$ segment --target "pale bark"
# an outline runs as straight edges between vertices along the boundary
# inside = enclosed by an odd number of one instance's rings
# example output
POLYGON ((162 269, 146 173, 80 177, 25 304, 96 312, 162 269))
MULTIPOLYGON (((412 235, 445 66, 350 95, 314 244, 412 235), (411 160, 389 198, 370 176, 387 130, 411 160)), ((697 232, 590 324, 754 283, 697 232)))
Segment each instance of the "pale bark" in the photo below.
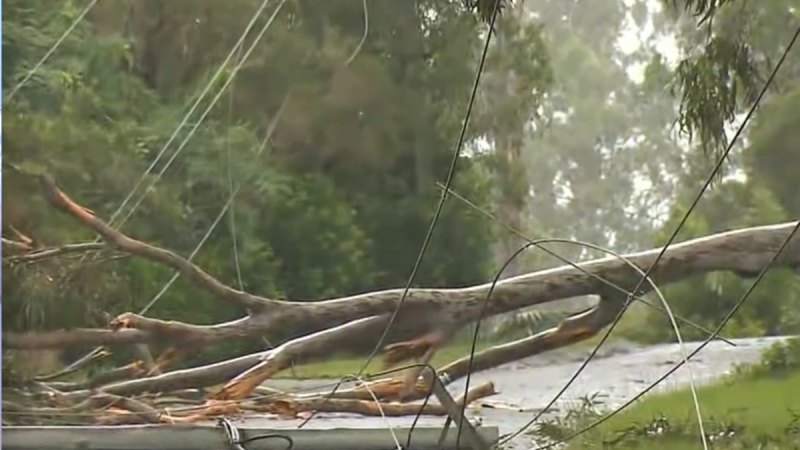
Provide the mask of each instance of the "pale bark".
MULTIPOLYGON (((307 334, 363 318, 391 313, 397 306, 402 295, 402 289, 384 290, 335 299, 304 303, 273 300, 241 292, 224 285, 199 268, 173 253, 121 235, 69 199, 51 183, 47 185, 51 201, 101 234, 120 249, 178 269, 200 286, 222 298, 251 308, 250 315, 232 322, 203 326, 147 318, 130 313, 122 314, 114 323, 134 330, 67 330, 31 333, 4 333, 4 345, 8 348, 32 349, 43 348, 59 348, 78 345, 105 345, 190 340, 198 340, 208 343, 224 339, 260 336, 280 337, 301 331, 307 334)), ((666 283, 714 271, 733 271, 744 274, 756 273, 766 264, 792 229, 792 222, 775 225, 747 228, 699 238, 670 246, 651 273, 657 283, 666 283)), ((607 257, 571 266, 564 266, 508 278, 498 283, 486 310, 486 317, 560 299, 596 294, 605 288, 599 277, 629 289, 636 285, 640 275, 615 258, 607 257)), ((408 292, 397 324, 402 323, 404 317, 416 322, 411 326, 421 334, 445 328, 456 328, 477 319, 483 302, 491 285, 487 283, 473 287, 450 289, 413 289, 408 292)), ((800 267, 800 238, 794 238, 778 261, 778 265, 800 267)), ((638 267, 647 270, 661 250, 657 248, 624 256, 638 267)), ((644 283, 640 293, 651 289, 644 283)))
MULTIPOLYGON (((60 348, 76 345, 105 345, 156 342, 178 348, 247 337, 301 335, 271 350, 204 366, 102 385, 103 392, 122 396, 216 385, 228 381, 227 385, 213 396, 218 401, 247 398, 262 382, 292 365, 325 358, 344 349, 357 353, 368 353, 388 324, 390 314, 398 305, 403 291, 394 289, 322 301, 304 303, 274 300, 239 291, 225 285, 187 260, 171 252, 128 237, 115 230, 61 192, 50 179, 44 179, 45 192, 53 204, 99 234, 111 245, 125 252, 146 258, 179 271, 201 288, 234 305, 247 308, 249 315, 231 322, 203 326, 156 319, 128 313, 117 316, 109 330, 68 330, 32 333, 4 333, 4 345, 8 348, 60 348)), ((550 301, 594 294, 604 298, 597 306, 567 319, 559 326, 526 339, 492 348, 476 355, 472 371, 482 370, 588 338, 606 326, 622 305, 618 293, 608 294, 608 281, 631 290, 642 276, 617 258, 608 257, 570 266, 565 266, 517 276, 499 282, 486 303, 491 284, 455 289, 411 289, 388 335, 389 361, 396 363, 408 358, 428 358, 457 329, 482 317, 491 316, 550 301)), ((732 271, 745 275, 757 273, 768 263, 794 227, 794 222, 725 232, 672 245, 650 273, 657 283, 672 282, 714 271, 732 271)), ((778 265, 800 268, 800 238, 795 237, 777 261, 778 265)), ((641 270, 647 270, 662 250, 657 248, 624 256, 641 270)), ((442 369, 452 379, 466 375, 466 361, 460 360, 442 369)), ((78 390, 64 395, 72 401, 92 396, 88 390, 78 390)), ((643 284, 639 294, 651 290, 650 284, 643 284)), ((413 384, 413 376, 405 385, 413 384)))

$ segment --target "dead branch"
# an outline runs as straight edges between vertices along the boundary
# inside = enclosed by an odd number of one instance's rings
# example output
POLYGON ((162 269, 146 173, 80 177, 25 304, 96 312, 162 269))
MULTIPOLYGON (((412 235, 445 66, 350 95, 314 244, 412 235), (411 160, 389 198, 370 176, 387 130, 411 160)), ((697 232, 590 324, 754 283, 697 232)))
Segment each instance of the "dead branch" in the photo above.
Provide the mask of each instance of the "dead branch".
MULTIPOLYGON (((440 416, 448 415, 446 411, 441 405, 428 403, 423 408, 421 404, 375 402, 372 398, 363 400, 351 399, 328 399, 323 395, 312 398, 303 398, 291 397, 269 402, 259 407, 251 407, 255 411, 271 413, 284 417, 292 418, 304 412, 353 413, 369 416, 405 416, 418 414, 422 407, 422 414, 440 416)), ((488 382, 470 389, 466 397, 467 405, 479 399, 497 394, 494 385, 488 382)), ((464 405, 465 397, 461 396, 455 401, 460 405, 464 405)))
POLYGON ((61 391, 65 392, 81 390, 89 390, 97 388, 107 384, 126 379, 137 378, 147 373, 145 365, 142 361, 135 361, 124 366, 105 371, 83 382, 77 383, 65 383, 59 384, 51 383, 50 386, 57 388, 61 391))
MULTIPOLYGON (((475 354, 472 363, 472 373, 481 371, 576 343, 593 337, 612 322, 624 306, 625 299, 618 294, 601 297, 600 302, 588 310, 569 317, 562 321, 559 325, 523 339, 518 340, 488 348, 475 354)), ((438 372, 447 382, 452 382, 464 377, 469 373, 469 355, 439 368, 438 372)))
MULTIPOLYGON (((768 260, 788 234, 793 224, 788 223, 731 231, 688 241, 670 247, 652 274, 659 283, 669 282, 713 271, 730 270, 744 274, 757 272, 768 260)), ((391 312, 400 296, 401 290, 387 290, 332 300, 304 303, 281 303, 280 307, 268 313, 256 313, 234 323, 192 327, 196 332, 192 339, 201 338, 207 343, 219 339, 287 332, 289 323, 311 332, 377 313, 391 312)), ((572 267, 559 267, 508 279, 498 283, 486 313, 493 315, 544 302, 597 293, 604 287, 600 281, 572 267)), ((452 320, 457 323, 467 323, 476 319, 489 284, 467 288, 453 289, 415 289, 410 291, 402 311, 426 311, 423 316, 434 315, 437 320, 452 320)), ((4 333, 4 342, 7 347, 28 349, 61 348, 78 345, 117 345, 127 343, 163 341, 163 337, 138 330, 122 330, 115 332, 108 330, 63 330, 43 333, 4 333)), ((634 286, 639 276, 615 258, 603 258, 580 264, 582 269, 622 285, 634 286)), ((800 267, 800 238, 795 238, 778 263, 785 266, 800 267)), ((636 265, 646 269, 658 253, 659 248, 625 256, 636 265)), ((122 316, 130 324, 148 324, 130 313, 122 316)), ((442 323, 431 320, 426 331, 441 329, 442 323)), ((417 321, 421 315, 407 314, 417 321)), ((167 331, 171 324, 160 328, 167 331)))
MULTIPOLYGON (((236 376, 264 360, 256 379, 265 379, 286 368, 287 361, 302 362, 304 356, 311 360, 313 356, 324 357, 332 350, 346 348, 348 344, 358 345, 354 340, 371 344, 385 325, 384 317, 359 321, 286 343, 278 349, 262 354, 255 354, 206 366, 111 385, 106 387, 119 394, 214 385, 236 376), (339 341, 349 336, 349 341, 339 341)), ((766 262, 794 224, 785 224, 729 232, 690 241, 672 247, 668 250, 660 268, 655 270, 657 276, 674 280, 697 273, 702 273, 718 268, 752 273, 766 262)), ((528 288, 547 297, 553 296, 552 291, 572 293, 588 289, 595 280, 576 270, 557 268, 510 279, 504 283, 528 288)), ((476 369, 484 367, 491 360, 495 364, 508 362, 521 355, 535 354, 550 349, 553 342, 560 342, 565 332, 550 329, 548 333, 498 347, 496 352, 483 351, 475 361, 476 369)), ((583 264, 585 268, 601 273, 606 277, 623 278, 618 261, 607 258, 583 264)), ((435 291, 440 302, 434 310, 439 312, 450 303, 448 292, 458 299, 464 291, 480 291, 481 286, 473 288, 435 291)), ((408 334, 420 336, 429 328, 429 324, 407 320, 401 312, 397 327, 406 326, 408 334)), ((796 267, 800 258, 796 240, 787 249, 779 263, 796 267)), ((470 307, 462 305, 452 311, 462 320, 471 319, 470 307)), ((640 262, 658 251, 657 249, 629 256, 635 261, 640 262)), ((254 369, 238 377, 236 381, 246 380, 258 370, 254 369)), ((493 298, 488 307, 490 313, 497 312, 493 298)), ((345 303, 344 299, 318 303, 338 302, 345 303)), ((632 286, 637 278, 628 278, 632 286)), ((584 334, 576 334, 571 337, 576 339, 584 334)), ((531 297, 530 302, 535 303, 536 297, 531 297)), ((598 292, 605 286, 596 286, 598 292)), ((14 341, 5 343, 13 347, 14 341)))
MULTIPOLYGON (((195 387, 196 388, 216 385, 231 379, 258 363, 263 354, 259 352, 223 361, 202 366, 194 367, 189 369, 175 370, 159 375, 114 383, 102 386, 104 392, 125 396, 172 391, 195 387)), ((91 395, 91 391, 83 390, 67 393, 66 396, 74 401, 91 395)))
POLYGON ((262 357, 262 361, 236 377, 212 397, 217 400, 243 399, 250 395, 256 387, 277 373, 290 367, 295 364, 322 357, 339 348, 352 348, 363 343, 364 334, 385 328, 388 324, 388 317, 383 316, 356 320, 346 324, 289 341, 265 353, 262 357))
POLYGON ((3 333, 3 346, 10 349, 55 349, 87 345, 124 345, 145 342, 168 342, 177 344, 188 341, 199 344, 233 338, 239 339, 254 333, 248 330, 251 326, 248 318, 207 326, 186 324, 182 322, 161 320, 148 318, 131 313, 125 313, 112 320, 111 329, 76 329, 18 333, 3 333))
POLYGON ((24 242, 8 239, 4 237, 1 239, 3 251, 4 254, 15 254, 19 253, 24 254, 29 252, 34 249, 28 244, 24 242))
POLYGON ((85 242, 85 243, 67 244, 55 247, 34 250, 30 248, 28 252, 7 257, 7 261, 21 263, 28 263, 50 258, 58 257, 66 254, 79 253, 101 250, 107 247, 104 243, 85 242))
MULTIPOLYGON (((52 179, 45 178, 43 184, 51 203, 103 236, 112 245, 126 252, 147 258, 178 270, 204 289, 249 309, 250 315, 232 322, 202 326, 145 317, 130 313, 121 314, 113 322, 111 330, 67 330, 42 333, 5 333, 6 348, 61 348, 73 345, 99 345, 152 342, 156 341, 174 346, 206 344, 223 339, 240 339, 249 336, 302 334, 273 350, 205 366, 102 386, 104 391, 121 395, 215 385, 230 380, 214 398, 222 405, 227 399, 245 399, 262 382, 291 365, 324 358, 338 351, 367 352, 387 326, 388 314, 397 307, 402 291, 394 289, 323 301, 299 303, 272 300, 245 293, 224 285, 191 263, 169 251, 130 238, 113 229, 59 190, 52 179)), ((477 319, 482 311, 490 285, 453 289, 414 289, 410 291, 389 335, 389 361, 395 363, 410 357, 429 358, 440 344, 458 328, 477 319)), ((740 274, 752 274, 762 269, 793 228, 794 222, 732 231, 695 239, 671 246, 651 273, 656 282, 665 283, 714 271, 730 270, 740 274)), ((580 264, 580 269, 565 266, 509 278, 497 284, 485 311, 486 317, 537 304, 581 295, 604 294, 606 286, 598 277, 631 289, 641 276, 617 258, 608 257, 580 264)), ((603 300, 596 308, 568 319, 558 327, 529 338, 482 352, 475 360, 475 369, 479 370, 575 342, 593 335, 607 324, 608 311, 618 309, 618 302, 603 300)), ((794 268, 800 267, 800 238, 794 238, 777 263, 794 268)), ((645 271, 654 262, 660 248, 625 256, 630 261, 645 271)), ((464 372, 463 362, 457 362, 447 367, 450 377, 464 372)), ((76 391, 74 399, 88 394, 84 391, 76 391)))
POLYGON ((51 381, 73 373, 79 370, 88 364, 110 356, 111 353, 101 348, 99 348, 87 354, 82 358, 74 362, 68 366, 58 371, 33 378, 35 381, 44 382, 51 381))
POLYGON ((92 211, 76 203, 60 190, 52 177, 46 175, 41 177, 41 181, 46 197, 51 204, 75 218, 101 236, 110 244, 123 251, 144 257, 168 266, 178 271, 199 286, 215 296, 233 302, 251 310, 257 310, 268 306, 270 301, 235 289, 220 282, 195 265, 174 253, 128 237, 117 231, 101 220, 96 217, 92 211))

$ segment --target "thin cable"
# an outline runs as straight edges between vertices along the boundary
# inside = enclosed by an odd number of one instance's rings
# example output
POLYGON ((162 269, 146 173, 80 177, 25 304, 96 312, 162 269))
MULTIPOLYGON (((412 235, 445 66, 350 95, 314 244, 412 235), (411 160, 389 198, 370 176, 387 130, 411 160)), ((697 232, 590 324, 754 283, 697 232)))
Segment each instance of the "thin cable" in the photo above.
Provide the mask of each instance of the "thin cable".
MULTIPOLYGON (((648 276, 673 241, 695 207, 723 164, 747 124, 757 108, 797 39, 800 34, 799 26, 774 68, 759 94, 722 155, 709 175, 702 188, 663 248, 653 263, 644 274, 648 276)), ((621 319, 630 303, 630 297, 617 315, 604 334, 601 339, 571 378, 569 383, 574 381, 596 355, 600 348, 605 342, 621 319)), ((632 292, 637 293, 645 277, 642 277, 632 292)))
MULTIPOLYGON (((381 403, 373 391, 368 384, 364 382, 360 376, 349 375, 353 380, 361 382, 361 384, 364 388, 370 395, 373 399, 380 413, 385 426, 389 431, 394 441, 396 446, 396 450, 404 450, 397 436, 382 407, 381 403)), ((409 441, 410 437, 411 433, 409 433, 409 441)))
POLYGON ((272 439, 276 439, 286 441, 287 445, 284 450, 292 450, 294 447, 294 440, 290 436, 282 434, 274 433, 270 433, 268 434, 259 435, 249 438, 245 439, 240 442, 241 445, 252 442, 256 441, 272 439))
POLYGON ((367 4, 367 0, 362 0, 363 5, 364 21, 364 30, 360 41, 357 46, 349 57, 345 62, 345 66, 348 66, 355 58, 360 52, 366 40, 369 30, 369 18, 367 4))
POLYGON ((187 123, 189 119, 216 82, 236 52, 243 44, 245 39, 268 4, 270 0, 264 0, 253 16, 243 32, 235 44, 219 67, 183 118, 167 141, 162 147, 156 157, 148 167, 122 202, 110 217, 109 222, 112 226, 117 217, 132 198, 147 176, 155 167, 179 133, 187 123))
MULTIPOLYGON (((194 249, 188 259, 190 263, 196 254, 197 254, 218 225, 220 220, 234 200, 240 189, 241 184, 239 184, 231 195, 219 214, 204 236, 194 249)), ((259 147, 256 152, 256 158, 260 156, 264 151, 284 111, 289 99, 289 94, 287 94, 269 125, 264 137, 259 147)), ((139 315, 145 314, 158 302, 180 275, 179 271, 174 271, 172 276, 156 295, 139 311, 139 315)), ((103 350, 103 346, 99 346, 71 364, 64 371, 71 370, 75 370, 83 364, 91 360, 103 350)), ((275 348, 263 335, 262 338, 269 347, 275 348)))
POLYGON ((45 54, 26 75, 18 85, 13 88, 4 101, 9 102, 15 95, 31 78, 41 67, 64 41, 91 10, 96 5, 99 0, 91 0, 88 5, 84 8, 78 16, 64 32, 59 38, 49 49, 45 54))
MULTIPOLYGON (((226 132, 227 173, 229 194, 230 198, 234 198, 234 190, 230 136, 230 129, 232 120, 235 85, 232 81, 229 93, 228 112, 226 132)), ((232 250, 238 286, 241 291, 244 291, 244 286, 241 269, 238 248, 235 214, 235 204, 232 200, 231 204, 229 217, 230 219, 230 231, 232 242, 232 250)), ((241 59, 241 48, 237 59, 241 59)))
MULTIPOLYGON (((238 186, 218 214, 204 235, 186 260, 191 263, 196 255, 197 255, 208 239, 211 236, 230 207, 234 196, 240 191, 238 186)), ((141 311, 140 315, 146 314, 167 291, 171 286, 180 276, 180 271, 174 271, 173 275, 170 279, 162 288, 146 305, 141 311)))
POLYGON ((181 152, 210 112, 251 54, 263 36, 269 28, 287 0, 281 0, 266 23, 261 29, 241 59, 233 69, 231 73, 203 113, 193 126, 190 131, 170 158, 160 170, 154 179, 142 194, 134 205, 117 226, 118 228, 122 227, 140 205, 150 190, 160 179, 181 152))
POLYGON ((433 394, 434 384, 440 380, 439 375, 435 368, 428 364, 423 364, 431 371, 433 379, 423 400, 418 411, 413 420, 407 437, 406 449, 410 449, 412 437, 418 423, 430 399, 433 394))
MULTIPOLYGON (((620 292, 628 295, 633 294, 624 288, 608 279, 590 271, 550 249, 541 245, 536 245, 539 249, 588 276, 589 276, 620 292)), ((497 224, 505 228, 513 234, 527 242, 534 242, 534 239, 526 235, 514 227, 502 221, 490 212, 471 201, 454 190, 450 189, 450 194, 478 212, 484 215, 497 224)), ((675 315, 676 319, 708 335, 712 334, 712 331, 688 319, 675 315)), ((662 307, 651 303, 641 296, 637 295, 633 295, 633 299, 638 301, 647 306, 662 313, 668 314, 662 307)), ((735 343, 723 337, 718 336, 717 339, 733 347, 737 346, 735 343)), ((592 244, 584 243, 580 244, 588 247, 592 244)), ((441 184, 437 183, 437 187, 444 188, 441 184)), ((598 247, 602 251, 607 251, 598 247)))
MULTIPOLYGON (((495 287, 506 268, 520 255, 531 247, 545 248, 541 245, 548 242, 567 243, 603 252, 619 259, 629 267, 644 277, 662 303, 667 313, 684 357, 688 362, 688 357, 680 331, 674 316, 665 297, 655 282, 628 258, 612 250, 590 243, 575 240, 558 238, 531 240, 526 238, 529 242, 517 250, 512 256, 508 258, 497 273, 488 291, 477 320, 474 332, 467 371, 465 390, 469 389, 473 362, 476 349, 480 326, 495 287)), ((693 372, 688 364, 690 383, 696 413, 701 432, 705 450, 707 450, 707 446, 699 403, 696 392, 693 372)), ((566 391, 578 377, 574 377, 567 382, 550 402, 533 417, 521 430, 525 430, 539 419, 566 391)), ((465 410, 463 406, 461 419, 459 423, 459 434, 457 440, 458 445, 460 438, 460 433, 465 410)), ((517 433, 511 436, 509 440, 518 435, 517 433)), ((630 297, 630 293, 625 293, 630 297)))
MULTIPOLYGON (((236 229, 236 219, 235 198, 237 189, 234 189, 230 136, 230 129, 232 121, 235 87, 235 83, 232 81, 229 93, 228 110, 226 132, 227 176, 229 195, 231 202, 229 210, 229 216, 230 232, 232 243, 232 250, 238 288, 242 291, 245 290, 242 273, 238 248, 238 235, 236 229)), ((262 335, 262 340, 269 349, 275 348, 266 337, 262 335)), ((239 51, 237 57, 237 63, 241 58, 241 53, 242 47, 239 47, 239 51)), ((265 145, 266 140, 265 140, 257 153, 259 156, 265 145)))
MULTIPOLYGON (((206 233, 187 259, 190 263, 203 246, 218 225, 221 219, 232 205, 241 188, 241 183, 239 183, 230 195, 227 201, 206 233)), ((256 152, 255 157, 260 157, 267 145, 283 112, 289 96, 287 96, 271 122, 263 140, 256 152)), ((166 292, 171 286, 180 276, 179 272, 175 271, 172 277, 142 310, 139 314, 146 314, 149 310, 166 292)))
POLYGON ((244 446, 244 444, 260 440, 275 439, 284 440, 287 444, 286 450, 292 450, 294 446, 294 442, 292 438, 283 434, 273 433, 254 436, 246 439, 242 439, 237 427, 225 417, 218 418, 218 423, 223 429, 226 435, 228 442, 232 449, 237 450, 247 450, 244 446))
MULTIPOLYGON (((357 373, 360 377, 379 352, 401 308, 405 301, 420 267, 447 198, 448 191, 444 189, 437 205, 431 222, 409 278, 405 286, 399 302, 391 315, 386 327, 371 353, 357 373)), ((499 1, 495 5, 482 54, 475 78, 459 137, 444 186, 449 189, 455 175, 458 161, 466 133, 482 73, 484 68, 493 29, 497 14, 499 1)), ((306 420, 299 424, 298 429, 304 426, 316 415, 312 413, 306 420)), ((338 384, 331 392, 331 397, 338 390, 338 384)))
MULTIPOLYGON (((228 200, 225 204, 216 218, 203 237, 198 243, 188 258, 190 263, 204 245, 206 241, 217 227, 221 219, 232 205, 241 188, 241 183, 239 183, 229 196, 228 200)), ((260 157, 267 145, 280 119, 288 101, 288 94, 271 121, 266 134, 255 154, 256 158, 260 157)), ((180 275, 179 271, 175 271, 172 277, 139 313, 141 315, 146 314, 149 310, 167 291, 180 275)))
MULTIPOLYGON (((663 375, 634 397, 610 413, 578 431, 569 435, 556 442, 551 443, 544 446, 537 447, 535 450, 541 450, 550 449, 565 443, 595 428, 615 416, 651 391, 675 372, 685 363, 680 361, 663 375)), ((717 335, 737 312, 754 290, 757 285, 761 282, 766 274, 772 267, 796 234, 800 228, 800 222, 799 220, 788 236, 777 250, 772 258, 762 270, 754 281, 726 315, 714 331, 712 335, 717 335)), ((707 338, 693 351, 688 356, 689 360, 701 351, 713 340, 713 336, 707 338)), ((496 446, 502 445, 509 440, 506 439, 496 442, 496 446)))

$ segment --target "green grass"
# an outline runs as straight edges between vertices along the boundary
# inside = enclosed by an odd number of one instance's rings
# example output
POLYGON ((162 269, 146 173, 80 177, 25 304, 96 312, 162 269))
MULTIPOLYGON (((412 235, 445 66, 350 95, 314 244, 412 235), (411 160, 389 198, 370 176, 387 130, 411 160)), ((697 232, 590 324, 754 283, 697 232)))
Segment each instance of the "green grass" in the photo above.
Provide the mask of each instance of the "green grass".
MULTIPOLYGON (((276 379, 312 379, 339 378, 345 375, 356 373, 366 360, 367 356, 358 356, 338 355, 326 360, 297 366, 292 370, 285 370, 276 375, 276 379)), ((431 363, 434 367, 438 368, 456 360, 469 355, 471 348, 471 335, 465 334, 452 341, 437 351, 431 363)), ((572 345, 567 348, 555 350, 549 353, 563 352, 567 353, 584 350, 593 349, 602 336, 597 335, 587 340, 572 345)), ((477 352, 489 347, 522 338, 524 336, 516 336, 503 339, 499 342, 495 339, 486 338, 478 341, 477 352)), ((382 353, 378 353, 368 367, 366 373, 375 373, 384 370, 382 363, 382 353)), ((609 341, 614 341, 613 336, 609 341)))
MULTIPOLYGON (((698 389, 706 434, 716 434, 727 429, 733 429, 736 435, 715 442, 714 449, 800 449, 800 371, 796 371, 782 376, 734 377, 698 389)), ((690 391, 686 389, 673 392, 654 394, 635 404, 596 429, 573 441, 567 450, 583 450, 605 448, 669 450, 702 448, 690 391), (642 431, 656 423, 659 418, 664 418, 670 430, 659 436, 642 436, 642 431), (611 443, 624 435, 629 437, 614 444, 611 443)), ((577 429, 597 418, 596 413, 584 411, 582 418, 570 423, 567 428, 577 429)))
MULTIPOLYGON (((357 373, 367 359, 365 356, 344 356, 336 357, 327 360, 298 366, 291 370, 286 370, 278 374, 275 378, 292 379, 335 378, 339 378, 345 375, 357 373)), ((470 354, 471 342, 464 340, 451 343, 441 348, 433 358, 432 363, 433 367, 439 367, 470 354)), ((373 373, 383 371, 382 356, 380 352, 371 362, 365 373, 373 373)), ((489 343, 479 343, 477 349, 479 351, 489 346, 489 343)))

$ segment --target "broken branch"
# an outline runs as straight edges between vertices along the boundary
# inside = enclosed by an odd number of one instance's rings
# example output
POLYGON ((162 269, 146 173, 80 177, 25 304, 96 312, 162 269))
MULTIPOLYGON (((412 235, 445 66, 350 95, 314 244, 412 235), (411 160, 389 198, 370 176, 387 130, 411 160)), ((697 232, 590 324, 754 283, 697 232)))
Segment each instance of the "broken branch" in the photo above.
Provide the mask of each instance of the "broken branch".
POLYGON ((131 238, 114 229, 100 219, 90 210, 76 203, 60 190, 52 177, 46 175, 41 177, 41 181, 46 197, 50 203, 73 217, 100 235, 106 241, 120 250, 133 254, 138 255, 173 268, 216 297, 228 300, 241 305, 250 310, 258 310, 270 305, 270 300, 252 295, 235 289, 222 283, 187 260, 172 252, 131 238))

